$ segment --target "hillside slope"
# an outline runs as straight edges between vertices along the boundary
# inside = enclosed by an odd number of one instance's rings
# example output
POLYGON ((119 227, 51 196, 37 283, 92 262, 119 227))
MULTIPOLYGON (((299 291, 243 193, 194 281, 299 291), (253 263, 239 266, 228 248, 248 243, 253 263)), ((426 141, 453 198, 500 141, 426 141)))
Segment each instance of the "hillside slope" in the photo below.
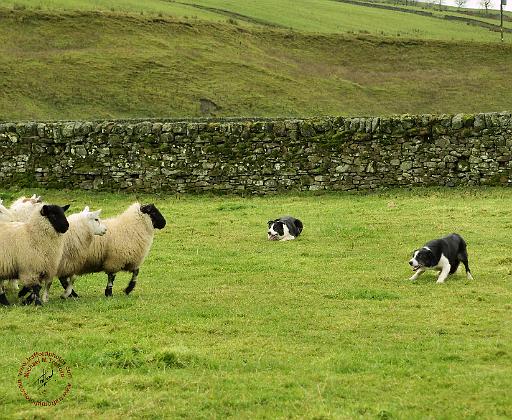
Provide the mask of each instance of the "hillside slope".
POLYGON ((476 112, 512 109, 512 87, 509 70, 512 64, 512 47, 508 45, 476 43, 393 40, 362 35, 352 36, 308 34, 281 30, 250 28, 204 21, 181 21, 163 17, 86 12, 4 11, 0 15, 0 105, 0 119, 60 119, 216 116, 305 116, 323 114, 366 114, 476 112))
MULTIPOLYGON (((426 12, 429 16, 407 13, 401 11, 416 12, 420 11, 420 7, 387 7, 394 10, 378 9, 380 5, 364 0, 359 1, 341 0, 266 0, 250 1, 228 0, 93 0, 3 0, 2 4, 7 8, 21 10, 25 8, 54 12, 69 11, 96 11, 139 14, 151 17, 170 17, 193 20, 197 19, 221 22, 235 22, 240 25, 286 28, 298 31, 347 34, 363 33, 381 37, 395 37, 419 39, 456 40, 487 42, 499 42, 500 35, 478 26, 469 26, 464 22, 446 20, 443 13, 433 10, 426 12)), ((451 15, 469 18, 452 10, 451 15)), ((506 37, 508 43, 512 37, 506 37)))

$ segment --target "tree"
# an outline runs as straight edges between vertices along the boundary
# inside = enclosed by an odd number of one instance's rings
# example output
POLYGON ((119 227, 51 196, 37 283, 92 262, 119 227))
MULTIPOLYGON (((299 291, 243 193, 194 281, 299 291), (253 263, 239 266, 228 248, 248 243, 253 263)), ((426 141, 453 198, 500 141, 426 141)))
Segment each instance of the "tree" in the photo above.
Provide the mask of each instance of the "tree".
POLYGON ((492 0, 481 0, 480 5, 485 8, 485 9, 487 15, 488 11, 489 8, 492 4, 492 0))
POLYGON ((456 4, 458 7, 458 9, 465 7, 465 6, 467 2, 467 0, 456 0, 456 4))

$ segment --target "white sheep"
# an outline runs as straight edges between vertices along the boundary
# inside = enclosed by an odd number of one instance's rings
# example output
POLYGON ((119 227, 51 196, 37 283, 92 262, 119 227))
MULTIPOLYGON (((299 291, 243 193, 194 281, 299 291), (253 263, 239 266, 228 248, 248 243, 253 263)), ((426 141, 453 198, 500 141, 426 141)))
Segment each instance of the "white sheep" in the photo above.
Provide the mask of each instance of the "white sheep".
POLYGON ((12 221, 25 221, 29 218, 32 213, 42 202, 41 197, 34 194, 29 198, 23 196, 19 198, 11 204, 9 210, 13 217, 12 221))
MULTIPOLYGON (((131 281, 124 290, 127 295, 133 290, 136 284, 140 267, 150 250, 154 235, 154 229, 161 229, 165 227, 166 223, 165 219, 160 212, 153 204, 143 205, 134 202, 128 209, 118 216, 104 220, 107 230, 106 234, 100 237, 95 235, 88 250, 86 261, 80 269, 74 273, 79 275, 104 271, 108 277, 108 281, 105 291, 105 296, 112 296, 112 289, 116 274, 120 271, 127 271, 132 273, 131 281)), ((62 297, 67 297, 76 294, 73 289, 74 276, 60 277, 61 283, 66 290, 62 297)))
POLYGON ((14 220, 13 216, 10 210, 3 206, 3 201, 4 200, 0 199, 0 222, 9 222, 14 220))
MULTIPOLYGON (((10 208, 8 209, 0 205, 0 221, 18 221, 23 222, 27 221, 30 216, 35 209, 42 203, 41 196, 37 196, 34 193, 30 198, 23 196, 19 198, 11 204, 10 208)), ((11 279, 11 287, 16 290, 18 289, 18 279, 11 279)), ((2 281, 2 287, 8 281, 2 281)))
MULTIPOLYGON (((42 284, 55 276, 63 250, 64 233, 68 230, 69 225, 64 213, 70 205, 62 207, 54 205, 39 205, 36 212, 34 211, 27 222, 12 222, 2 223, 0 227, 0 280, 18 278, 27 289, 33 291, 24 303, 30 303, 34 301, 37 306, 41 304, 39 294, 42 284)), ((3 288, 0 292, 0 303, 9 305, 3 288)))
MULTIPOLYGON (((82 267, 87 256, 87 250, 91 244, 95 235, 103 236, 106 232, 107 228, 99 218, 101 210, 91 212, 87 206, 82 212, 73 214, 68 217, 69 228, 64 237, 63 253, 56 274, 57 277, 67 277, 71 276, 82 267)), ((44 285, 42 301, 47 303, 48 299, 48 293, 51 286, 51 280, 44 285)))

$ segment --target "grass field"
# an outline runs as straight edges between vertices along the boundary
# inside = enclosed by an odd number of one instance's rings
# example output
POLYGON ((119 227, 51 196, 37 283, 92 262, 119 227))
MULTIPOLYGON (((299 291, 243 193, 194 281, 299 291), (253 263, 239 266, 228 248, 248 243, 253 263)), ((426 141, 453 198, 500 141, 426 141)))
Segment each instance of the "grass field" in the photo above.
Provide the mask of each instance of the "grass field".
MULTIPOLYGON (((107 277, 101 274, 84 277, 76 281, 80 300, 60 301, 55 284, 49 304, 41 308, 14 306, 1 309, 0 418, 165 418, 510 418, 512 414, 512 301, 509 208, 512 204, 512 189, 425 190, 421 189, 370 194, 291 195, 259 198, 172 196, 140 196, 140 201, 155 201, 167 218, 168 226, 156 235, 151 253, 142 269, 137 287, 129 298, 122 293, 129 276, 118 275, 112 300, 102 296, 107 277), (73 388, 68 396, 55 408, 33 407, 20 395, 16 382, 18 367, 34 351, 50 351, 62 356, 71 367, 73 388), (410 252, 428 240, 456 230, 466 238, 474 281, 468 281, 460 271, 443 285, 437 285, 433 273, 425 273, 415 284, 408 281, 410 252), (301 218, 306 228, 297 241, 274 243, 266 241, 266 221, 286 212, 301 218)), ((72 191, 39 191, 47 200, 61 204, 70 201, 75 212, 87 204, 94 208, 103 208, 105 217, 118 213, 136 198, 130 195, 85 193, 72 191)), ((24 192, 3 191, 0 196, 7 201, 24 192)))
MULTIPOLYGON (((157 0, 142 1, 130 0, 96 0, 92 1, 78 0, 4 0, 5 6, 16 9, 32 9, 54 11, 73 11, 77 10, 137 13, 184 18, 195 18, 225 22, 228 18, 235 19, 242 23, 249 23, 259 26, 274 26, 309 32, 334 33, 361 32, 394 37, 399 36, 410 38, 453 40, 496 41, 499 37, 485 29, 469 27, 463 24, 439 20, 423 16, 407 14, 401 12, 366 7, 328 0, 268 0, 248 1, 226 0, 183 0, 179 1, 157 0)), ((434 15, 451 14, 462 16, 454 7, 448 11, 431 10, 434 15)), ((421 10, 419 6, 407 8, 421 10)))

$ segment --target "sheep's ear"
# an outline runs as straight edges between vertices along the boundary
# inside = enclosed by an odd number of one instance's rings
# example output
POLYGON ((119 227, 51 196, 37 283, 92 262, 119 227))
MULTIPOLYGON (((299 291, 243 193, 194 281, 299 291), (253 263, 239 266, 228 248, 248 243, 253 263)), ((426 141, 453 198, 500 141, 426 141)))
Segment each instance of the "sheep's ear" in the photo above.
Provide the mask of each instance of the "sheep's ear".
MULTIPOLYGON (((68 210, 70 206, 69 204, 64 206, 63 205, 62 209, 64 212, 68 210)), ((43 207, 45 207, 44 205, 43 207)))
POLYGON ((83 213, 89 213, 90 211, 89 206, 86 206, 82 212, 83 213))
POLYGON ((4 200, 0 199, 0 205, 4 202, 2 201, 4 200))
POLYGON ((47 216, 48 214, 48 207, 47 205, 43 205, 41 209, 40 214, 43 216, 47 216))
POLYGON ((94 212, 89 213, 91 214, 93 218, 95 218, 99 217, 100 213, 101 213, 101 209, 94 212))
POLYGON ((36 194, 33 194, 30 199, 32 200, 36 200, 37 198, 36 194))

